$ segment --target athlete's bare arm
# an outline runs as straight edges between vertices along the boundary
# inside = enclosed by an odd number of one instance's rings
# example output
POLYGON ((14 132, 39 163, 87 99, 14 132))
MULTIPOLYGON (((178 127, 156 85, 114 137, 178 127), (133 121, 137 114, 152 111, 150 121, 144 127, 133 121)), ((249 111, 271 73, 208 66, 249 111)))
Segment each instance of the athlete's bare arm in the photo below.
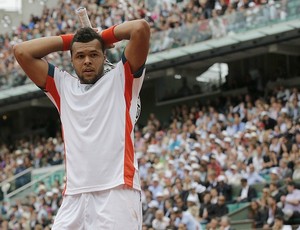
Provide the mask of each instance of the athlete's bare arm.
POLYGON ((125 56, 129 63, 130 64, 131 72, 134 73, 139 70, 139 69, 146 61, 149 49, 150 31, 149 25, 146 20, 141 19, 141 20, 128 21, 115 27, 114 32, 115 37, 120 40, 130 40, 125 49, 125 56))
MULTIPOLYGON (((18 44, 14 46, 14 54, 18 62, 29 78, 38 86, 45 89, 48 70, 48 65, 43 58, 44 57, 51 53, 63 50, 63 42, 61 36, 53 36, 51 37, 41 38, 35 39, 18 44)), ((136 20, 132 21, 126 22, 115 27, 114 32, 117 39, 121 40, 125 39, 130 41, 129 42, 125 50, 125 55, 130 65, 132 73, 136 72, 145 62, 148 54, 149 47, 150 29, 148 23, 144 20, 136 20)))
POLYGON ((14 46, 13 51, 14 49, 14 54, 18 62, 24 71, 31 80, 38 86, 45 89, 48 70, 48 65, 46 61, 42 59, 44 57, 49 54, 53 52, 60 51, 63 49, 63 42, 61 36, 51 36, 53 37, 48 37, 35 39, 18 44, 14 46))

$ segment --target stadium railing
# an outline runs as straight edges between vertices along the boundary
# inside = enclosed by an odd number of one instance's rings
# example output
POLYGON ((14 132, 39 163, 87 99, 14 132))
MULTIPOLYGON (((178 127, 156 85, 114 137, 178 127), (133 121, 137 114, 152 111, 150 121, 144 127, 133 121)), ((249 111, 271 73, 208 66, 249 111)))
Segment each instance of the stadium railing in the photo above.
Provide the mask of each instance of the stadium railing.
POLYGON ((25 179, 24 184, 30 182, 31 178, 31 174, 33 170, 33 168, 31 167, 1 182, 0 185, 1 191, 0 200, 8 198, 8 194, 11 192, 16 190, 16 187, 19 179, 25 179))

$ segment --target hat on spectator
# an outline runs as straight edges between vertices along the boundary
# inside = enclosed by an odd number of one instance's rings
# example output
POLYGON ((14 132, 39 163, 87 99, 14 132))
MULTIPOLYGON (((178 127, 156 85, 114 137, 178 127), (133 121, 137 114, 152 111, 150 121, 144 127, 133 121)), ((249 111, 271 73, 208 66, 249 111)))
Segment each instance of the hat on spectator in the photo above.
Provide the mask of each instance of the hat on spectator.
POLYGON ((18 149, 18 150, 15 151, 16 156, 17 155, 21 155, 22 153, 22 151, 18 149))
POLYGON ((288 112, 287 108, 282 108, 280 112, 280 113, 287 114, 288 114, 288 112))
POLYGON ((241 138, 241 137, 240 133, 236 133, 235 135, 234 133, 234 138, 237 139, 241 138))
POLYGON ((158 182, 159 182, 159 179, 157 175, 153 176, 153 179, 151 180, 158 182))
POLYGON ((196 204, 197 202, 197 200, 195 196, 189 195, 187 199, 187 202, 191 202, 196 204))
POLYGON ((236 165, 234 165, 234 164, 229 167, 233 170, 237 170, 238 169, 236 165))
POLYGON ((251 134, 249 133, 245 133, 244 138, 248 138, 247 139, 251 138, 251 134))
POLYGON ((168 164, 170 165, 174 165, 174 160, 168 160, 168 164))
POLYGON ((222 133, 223 136, 227 137, 228 136, 228 132, 225 130, 223 130, 222 133))
POLYGON ((214 153, 210 154, 210 159, 216 159, 216 154, 212 154, 214 153))
POLYGON ((151 200, 148 205, 149 208, 158 208, 159 206, 159 205, 158 201, 154 200, 151 200))
POLYGON ((24 163, 23 159, 19 159, 21 158, 17 159, 17 165, 20 165, 24 163))
POLYGON ((162 192, 158 191, 160 192, 157 192, 156 197, 163 197, 164 196, 162 192))
POLYGON ((196 142, 193 146, 194 149, 198 148, 202 148, 201 147, 200 143, 196 142))
POLYGON ((209 157, 207 155, 203 155, 201 158, 202 161, 209 162, 209 157))
POLYGON ((46 186, 42 184, 41 183, 38 187, 38 192, 42 191, 46 191, 46 186))
POLYGON ((221 146, 223 145, 223 142, 218 138, 216 138, 215 141, 215 143, 221 146))
POLYGON ((180 158, 178 161, 178 163, 181 163, 185 164, 186 162, 184 158, 180 158))
POLYGON ((270 173, 275 174, 275 175, 279 176, 279 169, 276 167, 272 168, 271 167, 270 173))
POLYGON ((53 194, 58 194, 59 192, 60 191, 56 188, 53 188, 52 190, 53 194))
POLYGON ((169 171, 165 171, 165 175, 163 175, 167 178, 171 178, 172 176, 172 172, 168 170, 169 171))
POLYGON ((184 170, 191 171, 192 171, 192 167, 189 165, 185 165, 184 170))
POLYGON ((231 143, 231 138, 229 137, 225 137, 224 140, 224 142, 231 143))
POLYGON ((267 111, 263 111, 261 114, 261 117, 268 116, 268 112, 267 111))
POLYGON ((153 145, 149 145, 147 149, 147 152, 150 153, 158 153, 158 149, 157 146, 153 145))
POLYGON ((143 156, 144 155, 143 152, 139 151, 137 152, 136 153, 137 159, 141 159, 143 156))
POLYGON ((209 139, 215 139, 216 137, 216 135, 214 134, 210 134, 209 137, 209 139))
POLYGON ((226 121, 226 118, 224 114, 220 113, 218 115, 218 120, 222 122, 226 121))
POLYGON ((158 171, 163 169, 164 167, 162 163, 158 163, 157 165, 156 163, 154 167, 156 171, 157 169, 158 171))
POLYGON ((179 151, 180 149, 180 147, 179 146, 175 146, 174 149, 175 150, 179 151))
POLYGON ((190 156, 189 159, 191 162, 195 161, 193 162, 198 162, 198 159, 194 156, 190 156))
POLYGON ((218 182, 225 182, 226 181, 226 177, 223 175, 219 175, 217 179, 218 182))
POLYGON ((192 163, 191 166, 192 169, 199 169, 200 167, 198 163, 192 163))
POLYGON ((201 135, 202 134, 201 130, 197 130, 195 131, 196 135, 201 135))
POLYGON ((53 192, 49 191, 46 193, 47 198, 48 197, 52 197, 53 196, 53 192))
POLYGON ((255 132, 251 132, 251 136, 252 138, 257 137, 257 133, 255 132))
POLYGON ((249 8, 252 8, 256 6, 255 2, 251 2, 248 4, 249 8))
POLYGON ((190 154, 192 156, 197 156, 198 155, 197 151, 193 150, 195 151, 191 151, 190 154))

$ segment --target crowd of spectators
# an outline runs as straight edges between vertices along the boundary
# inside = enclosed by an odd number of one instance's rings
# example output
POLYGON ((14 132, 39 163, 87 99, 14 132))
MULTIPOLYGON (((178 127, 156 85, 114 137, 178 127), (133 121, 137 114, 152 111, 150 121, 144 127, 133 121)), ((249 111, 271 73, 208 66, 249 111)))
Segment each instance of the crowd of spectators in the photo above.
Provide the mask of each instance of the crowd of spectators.
MULTIPOLYGON (((135 146, 139 161, 139 168, 142 187, 143 219, 143 229, 186 229, 190 230, 206 226, 209 229, 224 229, 223 225, 230 225, 229 212, 229 205, 240 204, 249 205, 248 219, 253 219, 253 228, 271 229, 281 223, 287 224, 291 221, 299 221, 300 207, 300 192, 298 183, 300 179, 300 93, 297 88, 285 88, 281 86, 275 89, 266 99, 249 94, 237 97, 217 98, 200 105, 200 101, 192 105, 186 104, 175 106, 169 118, 161 121, 153 113, 149 115, 147 124, 143 126, 137 125, 135 129, 135 146), (257 184, 262 185, 258 190, 257 184)), ((2 226, 9 225, 12 230, 22 225, 24 229, 45 229, 50 227, 62 197, 63 183, 56 181, 52 188, 42 183, 38 186, 38 195, 31 194, 22 200, 18 200, 13 203, 4 200, 1 207, 2 226)), ((11 146, 2 145, 0 151, 1 161, 2 181, 16 173, 18 166, 22 163, 25 168, 31 167, 38 168, 63 163, 64 151, 61 137, 58 133, 56 137, 31 139, 31 140, 21 139, 11 146)))
MULTIPOLYGON (((75 13, 75 11, 79 6, 83 6, 87 8, 93 26, 103 29, 115 24, 134 19, 143 18, 150 23, 152 34, 151 38, 150 53, 158 52, 164 50, 187 45, 213 38, 218 38, 240 29, 251 28, 256 24, 261 25, 275 19, 285 19, 288 12, 284 11, 285 7, 279 7, 273 3, 287 4, 287 1, 281 0, 237 0, 168 0, 161 1, 155 0, 143 1, 135 0, 125 0, 117 2, 108 0, 84 0, 86 1, 72 0, 66 1, 58 0, 57 6, 53 9, 45 6, 41 14, 32 14, 30 18, 29 22, 21 22, 19 26, 6 34, 0 34, 0 89, 5 89, 24 84, 30 82, 18 65, 13 55, 12 50, 13 45, 22 41, 44 36, 57 35, 67 33, 74 33, 80 25, 75 13), (260 12, 260 6, 269 6, 260 12), (227 16, 221 19, 219 16, 227 16), (234 14, 237 12, 241 14, 234 14)), ((47 59, 57 66, 66 70, 72 72, 72 68, 69 61, 69 52, 61 52, 53 54, 47 56, 47 59)), ((107 54, 108 58, 111 62, 117 61, 124 48, 124 43, 120 43, 115 49, 109 50, 107 54)))

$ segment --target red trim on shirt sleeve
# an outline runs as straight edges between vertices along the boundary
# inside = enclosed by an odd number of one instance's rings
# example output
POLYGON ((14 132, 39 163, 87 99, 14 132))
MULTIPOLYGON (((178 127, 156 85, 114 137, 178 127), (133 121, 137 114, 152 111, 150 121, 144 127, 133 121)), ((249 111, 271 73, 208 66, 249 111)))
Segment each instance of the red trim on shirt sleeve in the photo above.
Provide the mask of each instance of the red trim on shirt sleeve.
POLYGON ((133 126, 130 115, 130 109, 131 105, 132 95, 133 77, 131 73, 129 63, 125 61, 124 65, 125 77, 125 90, 124 94, 126 103, 126 110, 125 114, 126 118, 125 131, 125 150, 124 155, 125 153, 124 160, 124 178, 125 184, 131 187, 133 187, 133 181, 135 172, 134 161, 134 151, 133 142, 131 137, 132 129, 133 131, 133 126))
POLYGON ((47 76, 47 78, 45 90, 47 92, 51 95, 54 100, 55 105, 60 113, 60 97, 57 90, 54 80, 54 78, 50 76, 47 76))

